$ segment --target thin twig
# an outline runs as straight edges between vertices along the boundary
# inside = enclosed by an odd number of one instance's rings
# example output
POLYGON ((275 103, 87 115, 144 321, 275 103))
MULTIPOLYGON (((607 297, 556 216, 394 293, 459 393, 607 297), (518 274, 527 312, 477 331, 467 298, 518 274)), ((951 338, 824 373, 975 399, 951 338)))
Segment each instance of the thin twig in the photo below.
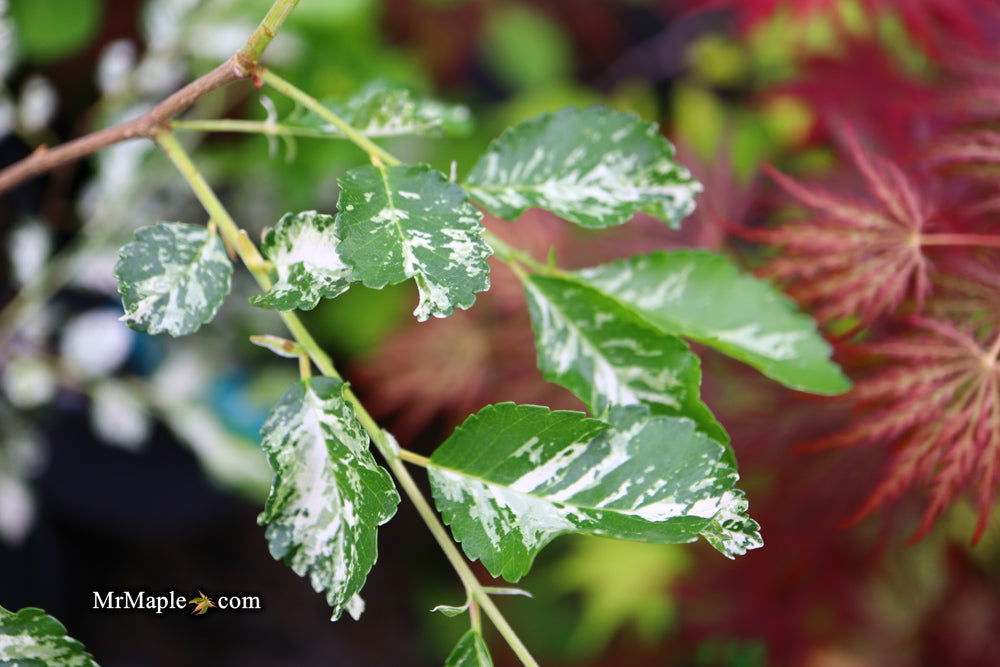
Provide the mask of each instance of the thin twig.
POLYGON ((188 108, 200 98, 217 89, 244 78, 258 76, 258 61, 264 50, 274 37, 278 29, 299 0, 276 0, 268 13, 240 51, 208 73, 196 79, 171 95, 142 116, 84 136, 51 149, 41 145, 30 155, 0 171, 0 194, 27 180, 97 152, 114 144, 136 138, 152 138, 165 129, 170 119, 188 108))

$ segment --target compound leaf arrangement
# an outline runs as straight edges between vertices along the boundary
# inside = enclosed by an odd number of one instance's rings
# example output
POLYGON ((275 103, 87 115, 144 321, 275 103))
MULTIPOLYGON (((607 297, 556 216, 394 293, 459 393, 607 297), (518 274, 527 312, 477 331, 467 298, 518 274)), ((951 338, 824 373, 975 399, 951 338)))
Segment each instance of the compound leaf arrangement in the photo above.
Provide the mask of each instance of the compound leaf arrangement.
MULTIPOLYGON (((397 485, 413 503, 462 580, 467 604, 438 607, 450 615, 468 613, 472 626, 447 658, 446 665, 493 665, 480 625, 485 614, 525 665, 537 664, 491 598, 511 590, 481 585, 454 542, 495 576, 514 582, 527 574, 537 553, 560 534, 574 533, 664 544, 704 540, 730 559, 763 545, 758 524, 749 516, 728 434, 700 398, 701 364, 686 341, 700 342, 756 368, 785 386, 824 395, 849 389, 814 323, 770 284, 741 272, 723 256, 700 250, 657 252, 573 272, 542 262, 494 237, 483 225, 483 211, 511 221, 530 207, 542 208, 583 227, 602 228, 625 223, 638 211, 653 215, 675 229, 692 210, 701 187, 674 158, 674 149, 653 123, 605 107, 569 108, 523 121, 494 140, 460 185, 426 165, 405 165, 370 138, 409 133, 449 134, 467 120, 461 108, 376 86, 345 102, 323 104, 255 61, 295 1, 278 0, 238 61, 257 82, 291 98, 301 109, 288 120, 309 136, 350 140, 372 160, 342 175, 336 212, 288 212, 267 231, 259 250, 228 213, 175 137, 175 130, 209 129, 181 121, 149 131, 206 208, 209 226, 164 221, 142 229, 122 249, 115 269, 128 326, 152 334, 187 335, 212 319, 229 290, 232 268, 226 247, 239 256, 262 290, 250 303, 279 311, 294 340, 255 335, 253 342, 298 361, 301 378, 274 407, 262 431, 262 445, 275 476, 260 520, 271 552, 326 596, 335 620, 345 611, 356 619, 365 607, 360 595, 377 556, 377 529, 392 518, 400 500, 397 485), (296 314, 359 284, 378 289, 413 279, 419 295, 413 315, 420 321, 466 309, 490 286, 488 257, 494 254, 523 281, 542 374, 580 397, 590 414, 508 403, 486 406, 467 419, 429 458, 406 450, 370 416, 296 314), (438 516, 404 464, 426 468, 438 516)), ((0 616, 0 657, 34 658, 25 651, 78 651, 77 665, 93 664, 59 624, 36 609, 0 616)))

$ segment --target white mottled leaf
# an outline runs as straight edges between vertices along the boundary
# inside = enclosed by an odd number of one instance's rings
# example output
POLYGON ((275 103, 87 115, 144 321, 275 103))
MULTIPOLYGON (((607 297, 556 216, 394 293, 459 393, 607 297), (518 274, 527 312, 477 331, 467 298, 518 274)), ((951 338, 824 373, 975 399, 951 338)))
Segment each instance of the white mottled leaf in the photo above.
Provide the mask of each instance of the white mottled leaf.
POLYGON ((310 310, 316 306, 320 298, 333 298, 345 292, 354 281, 353 272, 342 260, 338 252, 339 241, 334 231, 335 217, 311 211, 295 214, 285 214, 275 226, 267 231, 261 245, 261 252, 274 266, 276 281, 267 293, 250 298, 252 305, 285 311, 296 310, 310 310))
POLYGON ((135 240, 122 247, 114 270, 126 314, 122 318, 131 328, 151 334, 168 333, 173 336, 190 334, 212 319, 229 291, 232 267, 221 240, 202 226, 176 222, 161 222, 136 230, 135 240))
POLYGON ((566 533, 580 533, 656 543, 692 542, 705 528, 714 532, 713 519, 731 503, 732 491, 738 478, 731 449, 699 432, 690 419, 650 415, 647 406, 616 408, 608 415, 613 425, 585 417, 581 412, 551 411, 545 407, 507 403, 487 407, 467 419, 431 456, 428 471, 436 505, 470 559, 480 559, 492 575, 515 581, 527 573, 536 554, 556 536, 566 533))
POLYGON ((747 551, 764 546, 759 531, 760 525, 748 516, 748 503, 742 490, 732 489, 724 500, 722 509, 701 532, 702 536, 719 551, 731 558, 737 555, 744 555, 747 551))
MULTIPOLYGON (((407 135, 451 136, 467 134, 471 128, 471 116, 468 108, 460 105, 449 105, 430 98, 416 95, 405 89, 393 88, 376 82, 364 88, 344 103, 326 103, 329 108, 351 126, 368 137, 387 137, 407 135)), ((286 125, 319 130, 334 135, 338 134, 339 130, 311 112, 303 110, 295 113, 282 123, 286 125)))
POLYGON ((831 348, 819 333, 813 319, 799 311, 791 300, 766 281, 742 272, 724 256, 703 250, 679 250, 631 257, 576 272, 577 279, 601 291, 661 330, 703 343, 756 368, 769 377, 791 388, 827 395, 843 393, 851 387, 837 365, 830 360, 831 348))
POLYGON ((493 667, 493 662, 486 644, 481 634, 474 629, 470 629, 462 637, 446 660, 445 667, 493 667))
POLYGON ((66 628, 55 618, 46 614, 42 609, 27 607, 14 613, 0 607, 0 664, 21 667, 98 667, 90 654, 86 652, 82 643, 66 635, 66 628))
POLYGON ((262 430, 262 446, 275 473, 273 485, 259 522, 265 526, 272 556, 284 560, 299 576, 308 576, 316 592, 325 591, 335 621, 345 609, 356 618, 364 605, 357 596, 377 558, 377 528, 392 517, 400 500, 389 474, 376 463, 368 447, 368 438, 343 395, 344 385, 336 379, 321 377, 301 381, 291 388, 272 411, 262 430))
POLYGON ((649 324, 613 299, 588 286, 569 279, 534 275, 526 279, 524 285, 536 341, 538 365, 546 379, 568 388, 584 402, 593 414, 600 415, 613 406, 644 404, 655 414, 690 417, 708 436, 727 443, 729 437, 700 398, 701 373, 699 360, 684 341, 649 324))
POLYGON ((430 316, 447 317, 457 308, 468 308, 475 302, 475 294, 489 288, 489 268, 486 259, 492 252, 483 239, 482 215, 468 202, 466 193, 442 174, 425 166, 369 166, 352 170, 339 180, 340 188, 336 231, 341 240, 339 248, 341 256, 365 286, 377 289, 414 277, 421 297, 414 314, 421 322, 430 316))
POLYGON ((696 194, 702 189, 686 169, 675 161, 673 147, 659 132, 656 124, 640 120, 637 116, 600 107, 568 108, 555 113, 546 113, 510 128, 492 142, 466 179, 465 184, 474 198, 499 217, 513 220, 529 208, 540 207, 585 227, 602 228, 627 222, 635 213, 642 211, 661 219, 676 229, 682 219, 694 210, 696 194))

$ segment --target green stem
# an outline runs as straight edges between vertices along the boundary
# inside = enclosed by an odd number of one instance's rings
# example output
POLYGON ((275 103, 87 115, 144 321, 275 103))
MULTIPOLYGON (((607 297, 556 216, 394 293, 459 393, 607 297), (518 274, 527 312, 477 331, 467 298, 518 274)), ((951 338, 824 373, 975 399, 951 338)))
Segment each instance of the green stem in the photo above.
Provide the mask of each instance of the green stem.
MULTIPOLYGON (((485 612, 522 662, 529 667, 537 667, 537 663, 485 591, 417 485, 402 462, 398 446, 388 433, 380 428, 354 393, 348 387, 344 396, 352 405, 358 419, 379 451, 452 565, 467 591, 485 612)), ((271 281, 265 263, 258 250, 245 232, 239 228, 172 133, 165 131, 156 136, 157 142, 175 165, 205 209, 238 254, 263 289, 270 289, 271 281)), ((342 379, 329 356, 319 345, 295 313, 283 311, 280 316, 298 344, 302 347, 324 375, 342 379)))
POLYGON ((543 263, 536 260, 524 250, 511 246, 489 231, 485 231, 484 238, 492 248, 496 256, 509 265, 522 280, 525 276, 524 270, 521 265, 527 266, 536 272, 546 275, 564 277, 568 277, 569 274, 558 267, 543 263))
POLYGON ((271 71, 267 69, 262 76, 262 81, 298 103, 335 127, 350 141, 373 157, 377 158, 389 166, 400 165, 400 160, 376 144, 310 95, 271 71))
POLYGON ((483 610, 523 664, 529 667, 538 667, 538 664, 483 588, 460 552, 400 459, 398 457, 388 460, 389 467, 414 505, 455 570, 467 591, 483 610))
POLYGON ((276 0, 258 26, 251 35, 247 42, 235 58, 242 64, 249 65, 255 67, 264 51, 273 39, 289 15, 298 4, 299 0, 276 0))
POLYGON ((171 121, 170 126, 172 130, 207 132, 217 132, 248 133, 275 136, 295 136, 313 138, 346 139, 343 135, 317 129, 289 126, 267 121, 260 121, 233 119, 208 119, 204 120, 189 120, 171 121))
MULTIPOLYGON (((261 121, 237 119, 204 119, 200 120, 177 120, 169 122, 171 130, 202 132, 212 132, 258 134, 269 136, 291 136, 308 138, 344 140, 348 138, 341 133, 326 129, 303 127, 288 125, 271 121, 261 121)), ((367 133, 367 137, 387 137, 402 136, 401 132, 383 131, 375 133, 367 133)))
POLYGON ((422 467, 427 468, 430 463, 430 459, 411 451, 404 449, 400 449, 398 452, 398 456, 405 461, 422 467))

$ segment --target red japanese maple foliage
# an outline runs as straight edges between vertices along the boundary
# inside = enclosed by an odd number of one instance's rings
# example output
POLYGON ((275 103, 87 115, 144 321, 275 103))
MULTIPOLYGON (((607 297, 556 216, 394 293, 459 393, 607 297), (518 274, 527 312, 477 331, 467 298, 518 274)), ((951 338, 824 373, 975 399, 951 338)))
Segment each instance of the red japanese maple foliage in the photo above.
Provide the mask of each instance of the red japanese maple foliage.
MULTIPOLYGON (((926 534, 947 506, 966 489, 974 496, 980 518, 972 541, 977 542, 985 530, 1000 478, 1000 314, 996 306, 998 281, 977 255, 984 247, 1000 247, 1000 236, 972 233, 991 211, 983 206, 982 190, 975 186, 937 187, 917 181, 892 162, 864 151, 850 132, 845 132, 848 153, 865 183, 868 199, 852 198, 800 183, 772 168, 771 176, 794 200, 812 211, 810 215, 773 229, 747 231, 745 235, 783 249, 762 272, 787 283, 789 292, 813 310, 822 323, 857 317, 873 342, 840 347, 855 358, 881 361, 878 371, 860 380, 848 396, 862 413, 847 427, 810 445, 812 449, 847 445, 890 446, 892 455, 880 481, 855 515, 856 520, 894 500, 914 485, 929 487, 929 500, 915 540, 926 534), (933 281, 934 266, 926 253, 950 246, 933 281)), ((937 151, 939 161, 951 163, 992 162, 996 136, 980 131, 946 140, 937 151)), ((963 180, 967 175, 960 172, 949 177, 963 180)))
MULTIPOLYGON (((951 40, 961 38, 967 45, 986 46, 989 41, 989 33, 980 19, 984 13, 996 13, 998 9, 990 0, 861 0, 860 5, 872 16, 888 11, 897 13, 913 38, 932 53, 940 53, 951 40)), ((833 19, 839 19, 836 0, 674 0, 679 4, 695 10, 712 9, 726 9, 736 14, 742 27, 746 28, 772 17, 780 11, 786 10, 794 16, 803 16, 826 10, 833 19)))

